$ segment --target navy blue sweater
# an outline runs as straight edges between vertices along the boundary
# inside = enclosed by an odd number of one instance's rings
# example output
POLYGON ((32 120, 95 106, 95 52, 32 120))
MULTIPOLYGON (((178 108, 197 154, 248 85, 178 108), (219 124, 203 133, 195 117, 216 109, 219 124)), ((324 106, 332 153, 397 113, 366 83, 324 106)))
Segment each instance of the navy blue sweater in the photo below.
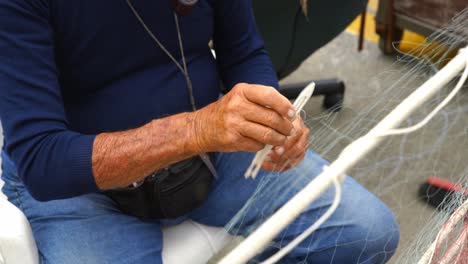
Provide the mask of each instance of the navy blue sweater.
MULTIPOLYGON (((31 194, 38 200, 60 199, 98 191, 92 172, 91 157, 95 135, 104 132, 120 131, 141 126, 153 119, 191 110, 186 84, 180 71, 145 32, 123 0, 0 0, 0 115, 4 131, 5 141, 4 149, 16 165, 20 176, 31 194)), ((249 0, 200 0, 190 16, 179 18, 189 73, 193 81, 196 104, 200 108, 216 100, 220 92, 220 80, 228 88, 240 82, 254 83, 277 86, 276 76, 257 31, 249 0), (213 59, 208 46, 209 39, 214 40, 218 60, 213 59)), ((175 24, 169 0, 133 0, 134 5, 154 33, 176 58, 180 60, 180 55, 175 24)))

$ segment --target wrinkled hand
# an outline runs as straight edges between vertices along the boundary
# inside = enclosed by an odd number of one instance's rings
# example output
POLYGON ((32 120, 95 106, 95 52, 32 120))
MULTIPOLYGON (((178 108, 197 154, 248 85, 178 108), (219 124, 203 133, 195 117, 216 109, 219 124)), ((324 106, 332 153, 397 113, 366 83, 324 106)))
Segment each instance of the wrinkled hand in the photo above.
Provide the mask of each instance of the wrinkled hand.
POLYGON ((295 132, 295 134, 287 138, 286 142, 280 146, 276 146, 269 154, 266 160, 262 165, 263 169, 271 171, 285 171, 299 164, 303 160, 308 146, 309 136, 309 131, 308 127, 304 125, 302 118, 298 116, 293 123, 295 132))
POLYGON ((268 86, 245 84, 242 83, 237 85, 228 93, 219 100, 199 110, 194 113, 194 125, 195 137, 199 152, 223 152, 246 151, 254 152, 260 150, 267 144, 275 146, 281 146, 288 142, 287 137, 291 135, 293 131, 293 124, 291 120, 295 118, 294 108, 287 98, 286 98, 273 88, 268 86))

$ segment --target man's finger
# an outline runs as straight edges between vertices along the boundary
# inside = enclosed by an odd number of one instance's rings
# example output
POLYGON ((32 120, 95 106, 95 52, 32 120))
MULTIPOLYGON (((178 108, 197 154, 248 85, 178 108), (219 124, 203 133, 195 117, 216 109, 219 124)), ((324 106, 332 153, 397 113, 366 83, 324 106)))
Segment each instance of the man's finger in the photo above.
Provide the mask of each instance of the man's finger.
MULTIPOLYGON (((290 145, 290 138, 284 146, 276 147, 269 153, 268 157, 271 162, 279 164, 283 164, 289 162, 294 163, 293 161, 297 159, 302 159, 307 149, 308 145, 308 137, 305 133, 296 140, 294 142, 287 150, 285 146, 290 145)), ((294 166, 296 165, 298 164, 294 164, 294 166)))
MULTIPOLYGON (((304 136, 304 131, 302 130, 298 130, 294 136, 288 137, 285 144, 284 145, 273 148, 269 155, 272 161, 277 162, 281 162, 285 159, 292 157, 298 156, 297 152, 299 148, 295 148, 296 145, 300 144, 299 142, 304 136)), ((306 137, 305 141, 309 140, 306 137)))
POLYGON ((255 123, 246 121, 240 127, 240 132, 242 136, 250 138, 258 142, 275 146, 282 145, 285 143, 287 137, 281 134, 275 130, 271 128, 255 123))
POLYGON ((265 161, 262 165, 262 169, 269 171, 276 172, 280 172, 285 171, 285 168, 290 165, 279 165, 281 164, 265 161))
POLYGON ((299 143, 298 141, 296 155, 291 158, 291 162, 290 162, 293 167, 298 165, 305 157, 307 150, 308 146, 309 146, 307 137, 304 137, 299 143))
POLYGON ((295 166, 288 162, 286 163, 281 164, 270 162, 264 162, 262 165, 262 169, 269 171, 276 172, 283 172, 288 170, 295 166))
POLYGON ((245 118, 249 121, 257 123, 274 129, 282 134, 286 136, 290 136, 293 131, 293 125, 291 121, 286 119, 278 113, 270 109, 251 103, 241 111, 245 112, 244 118, 245 118))
POLYGON ((293 159, 305 152, 308 146, 308 137, 306 134, 302 134, 297 140, 289 149, 286 149, 286 151, 284 155, 285 156, 293 159))
POLYGON ((268 107, 272 109, 284 117, 292 121, 296 116, 295 110, 289 100, 272 87, 259 85, 249 85, 248 89, 243 89, 244 95, 250 102, 260 105, 264 107, 268 107))
POLYGON ((265 146, 265 144, 263 144, 255 140, 246 137, 241 141, 243 142, 239 144, 239 150, 250 152, 256 152, 264 148, 265 146))

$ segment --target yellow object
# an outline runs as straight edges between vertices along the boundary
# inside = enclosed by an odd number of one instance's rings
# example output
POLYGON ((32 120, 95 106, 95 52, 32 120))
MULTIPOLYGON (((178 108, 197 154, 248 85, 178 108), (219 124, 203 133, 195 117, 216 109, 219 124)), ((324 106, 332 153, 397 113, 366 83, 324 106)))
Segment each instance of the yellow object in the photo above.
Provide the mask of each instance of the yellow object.
MULTIPOLYGON (((367 11, 366 16, 366 22, 364 32, 364 38, 369 41, 376 42, 376 44, 379 40, 379 36, 375 33, 375 15, 374 15, 367 11)), ((348 25, 347 32, 357 35, 359 35, 361 16, 360 14, 349 26, 348 25)))
MULTIPOLYGON (((375 14, 378 8, 378 0, 370 0, 368 4, 368 11, 366 14, 366 23, 364 31, 364 37, 366 40, 378 43, 379 37, 375 32, 375 14)), ((403 36, 402 43, 400 49, 404 52, 410 51, 419 44, 424 42, 425 37, 410 31, 405 31, 403 36)), ((361 16, 359 16, 347 27, 347 32, 357 35, 359 35, 361 16)))
POLYGON ((369 0, 367 5, 368 9, 370 12, 375 14, 375 13, 378 8, 378 0, 369 0))
MULTIPOLYGON (((401 41, 399 47, 400 51, 405 54, 410 53, 417 57, 432 58, 434 54, 429 54, 443 47, 436 43, 433 43, 434 47, 432 48, 427 48, 427 43, 424 45, 425 37, 416 33, 406 30, 405 30, 401 41), (425 49, 422 48, 426 47, 425 49)), ((378 7, 378 0, 370 0, 367 7, 366 22, 364 32, 364 39, 373 42, 378 43, 380 37, 375 31, 376 24, 375 23, 375 15, 377 11, 378 7)), ((349 25, 346 31, 352 34, 359 35, 361 22, 361 14, 349 25)), ((449 56, 449 58, 455 56, 455 52, 449 56)), ((432 59, 438 59, 437 57, 432 59)))

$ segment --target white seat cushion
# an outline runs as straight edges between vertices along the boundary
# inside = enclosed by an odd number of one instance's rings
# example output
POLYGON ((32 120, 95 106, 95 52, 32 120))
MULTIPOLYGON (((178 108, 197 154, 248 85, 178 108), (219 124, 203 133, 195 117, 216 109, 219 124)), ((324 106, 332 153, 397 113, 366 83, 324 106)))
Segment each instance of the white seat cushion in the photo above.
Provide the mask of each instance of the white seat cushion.
POLYGON ((189 220, 176 226, 163 228, 163 250, 162 255, 164 264, 173 264, 186 263, 201 264, 207 263, 209 259, 224 247, 230 243, 234 237, 228 234, 223 228, 213 227, 202 225, 193 221, 189 220))
POLYGON ((0 198, 0 256, 0 263, 5 264, 23 263, 26 264, 35 264, 39 263, 37 248, 33 238, 31 229, 28 221, 22 212, 12 204, 8 202, 5 198, 0 198))

